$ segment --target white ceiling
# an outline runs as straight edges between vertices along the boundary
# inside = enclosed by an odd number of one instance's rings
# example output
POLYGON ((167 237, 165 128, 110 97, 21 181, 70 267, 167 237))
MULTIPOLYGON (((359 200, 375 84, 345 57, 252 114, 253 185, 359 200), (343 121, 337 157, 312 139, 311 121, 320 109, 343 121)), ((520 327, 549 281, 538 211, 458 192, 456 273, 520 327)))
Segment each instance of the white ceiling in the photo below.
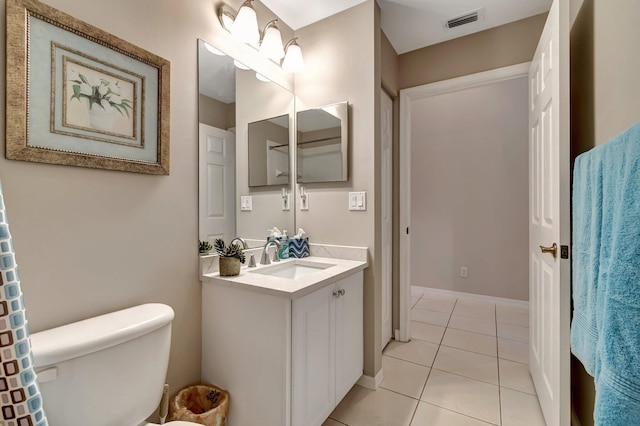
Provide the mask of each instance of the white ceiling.
POLYGON ((262 0, 262 3, 266 6, 294 30, 298 29, 350 8, 365 1, 366 0, 262 0))
MULTIPOLYGON (((553 0, 377 0, 382 12, 381 17, 382 28, 398 54, 404 53, 430 45, 471 34, 548 11, 553 0), (483 20, 452 29, 445 29, 443 22, 460 16, 484 7, 483 20)), ((262 0, 262 2, 294 30, 325 18, 363 2, 365 0, 262 0)))

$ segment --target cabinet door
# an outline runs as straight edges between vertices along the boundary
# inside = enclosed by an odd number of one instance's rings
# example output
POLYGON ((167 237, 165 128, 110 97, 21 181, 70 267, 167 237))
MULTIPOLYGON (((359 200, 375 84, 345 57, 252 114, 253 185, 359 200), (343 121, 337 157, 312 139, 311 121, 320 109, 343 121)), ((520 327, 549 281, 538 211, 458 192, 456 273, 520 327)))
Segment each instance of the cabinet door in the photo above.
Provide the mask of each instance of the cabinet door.
POLYGON ((359 379, 363 372, 363 273, 359 272, 340 281, 335 284, 335 290, 343 294, 336 300, 336 405, 340 401, 359 379))
POLYGON ((306 426, 321 425, 335 407, 335 307, 334 286, 330 285, 313 293, 293 301, 292 316, 292 408, 293 426, 306 426))

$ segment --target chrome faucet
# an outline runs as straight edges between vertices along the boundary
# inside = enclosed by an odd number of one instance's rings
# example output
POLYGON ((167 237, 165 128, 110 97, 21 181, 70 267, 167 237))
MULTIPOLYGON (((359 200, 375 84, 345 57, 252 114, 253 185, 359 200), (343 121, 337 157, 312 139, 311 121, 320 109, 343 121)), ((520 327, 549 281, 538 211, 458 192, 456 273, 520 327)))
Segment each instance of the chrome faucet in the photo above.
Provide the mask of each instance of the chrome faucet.
POLYGON ((248 249, 248 246, 246 242, 243 238, 239 237, 235 237, 232 241, 231 239, 230 245, 234 244, 235 241, 239 241, 241 243, 242 247, 244 250, 248 249))
POLYGON ((260 264, 265 265, 267 265, 271 263, 270 259, 269 258, 268 249, 271 244, 275 244, 276 245, 276 249, 273 257, 273 261, 275 262, 279 262, 278 251, 281 247, 281 245, 277 240, 271 239, 265 244, 263 250, 260 264))

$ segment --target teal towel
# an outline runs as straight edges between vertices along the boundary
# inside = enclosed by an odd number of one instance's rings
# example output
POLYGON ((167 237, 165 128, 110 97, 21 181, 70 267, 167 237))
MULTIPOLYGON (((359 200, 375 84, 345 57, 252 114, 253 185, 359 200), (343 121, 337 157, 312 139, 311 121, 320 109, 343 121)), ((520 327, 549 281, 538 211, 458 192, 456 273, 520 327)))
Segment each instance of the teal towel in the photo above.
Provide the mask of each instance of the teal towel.
POLYGON ((2 192, 2 187, 0 184, 0 354, 0 425, 23 425, 46 426, 47 422, 42 405, 42 400, 32 361, 31 345, 26 314, 12 240, 7 219, 2 192))
POLYGON ((638 424, 640 420, 640 122, 604 145, 599 146, 577 158, 574 170, 573 199, 573 294, 574 308, 571 335, 572 352, 578 357, 595 380, 596 396, 594 418, 597 425, 610 426, 638 424))

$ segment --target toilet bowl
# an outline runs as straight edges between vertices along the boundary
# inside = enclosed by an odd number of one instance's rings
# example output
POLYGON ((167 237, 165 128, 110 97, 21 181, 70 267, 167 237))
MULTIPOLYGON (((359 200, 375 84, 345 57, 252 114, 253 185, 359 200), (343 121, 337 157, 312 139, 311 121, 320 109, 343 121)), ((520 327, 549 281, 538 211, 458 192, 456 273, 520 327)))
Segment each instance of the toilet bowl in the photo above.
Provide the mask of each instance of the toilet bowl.
MULTIPOLYGON (((34 365, 39 380, 44 408, 49 424, 55 426, 103 426, 112 425, 135 426, 150 426, 156 424, 145 422, 156 410, 162 397, 169 357, 171 334, 171 323, 174 317, 173 308, 162 304, 145 304, 40 332, 31 334, 34 365)), ((175 421, 164 424, 174 426, 193 426, 192 422, 175 421)))

